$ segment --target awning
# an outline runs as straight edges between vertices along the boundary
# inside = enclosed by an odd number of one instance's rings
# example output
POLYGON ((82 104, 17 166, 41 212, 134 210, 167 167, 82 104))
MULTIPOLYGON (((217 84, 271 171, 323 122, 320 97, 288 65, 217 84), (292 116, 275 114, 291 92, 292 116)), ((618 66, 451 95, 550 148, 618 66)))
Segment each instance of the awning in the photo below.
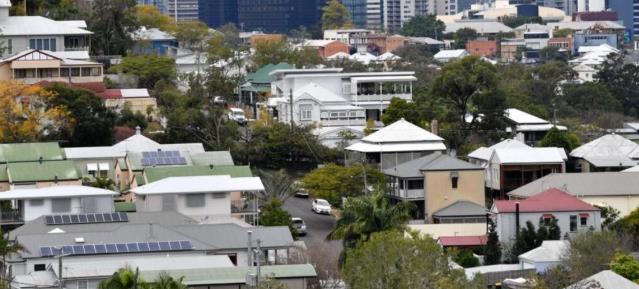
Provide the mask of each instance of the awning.
POLYGON ((589 214, 587 213, 581 213, 578 215, 582 218, 588 218, 589 216, 589 214))
POLYGON ((544 214, 543 213, 542 218, 546 219, 550 219, 555 217, 554 216, 553 214, 544 214))
POLYGON ((97 164, 93 163, 89 163, 88 165, 87 163, 87 171, 97 171, 98 169, 98 168, 97 164))
POLYGON ((108 171, 109 169, 109 163, 100 163, 99 166, 100 171, 108 171))

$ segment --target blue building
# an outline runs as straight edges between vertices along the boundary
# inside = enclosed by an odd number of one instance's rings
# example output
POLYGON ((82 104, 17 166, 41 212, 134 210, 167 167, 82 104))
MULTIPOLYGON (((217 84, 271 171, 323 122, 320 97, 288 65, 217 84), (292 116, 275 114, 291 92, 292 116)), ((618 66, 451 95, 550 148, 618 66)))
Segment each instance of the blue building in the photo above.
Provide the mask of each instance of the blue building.
POLYGON ((174 50, 178 47, 178 43, 175 37, 167 33, 156 28, 150 29, 142 29, 135 34, 135 44, 133 48, 134 52, 142 54, 168 55, 172 54, 174 50))
POLYGON ((301 26, 309 28, 320 24, 320 20, 322 12, 321 9, 325 4, 326 0, 237 0, 238 6, 238 24, 246 30, 260 30, 265 32, 286 33, 293 29, 297 29, 301 26))
POLYGON ((210 27, 217 28, 228 23, 238 24, 238 0, 199 0, 199 20, 205 23, 210 27))
POLYGON ((367 23, 366 24, 367 16, 367 0, 341 0, 342 4, 349 10, 351 17, 353 23, 355 27, 360 28, 365 28, 367 23))
POLYGON ((578 32, 574 34, 574 47, 575 51, 578 51, 579 47, 584 46, 598 46, 602 44, 607 44, 615 48, 619 48, 621 46, 618 39, 618 35, 615 33, 590 34, 588 33, 578 32))
POLYGON ((607 8, 617 12, 619 18, 623 23, 625 27, 624 40, 628 43, 632 41, 636 35, 639 35, 639 0, 607 0, 607 8))

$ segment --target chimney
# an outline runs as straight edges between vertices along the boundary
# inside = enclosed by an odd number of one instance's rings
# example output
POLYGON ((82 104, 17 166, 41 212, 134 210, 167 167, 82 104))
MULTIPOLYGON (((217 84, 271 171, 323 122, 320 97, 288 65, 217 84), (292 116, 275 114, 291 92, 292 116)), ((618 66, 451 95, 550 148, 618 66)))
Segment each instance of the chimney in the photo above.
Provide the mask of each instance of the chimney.
POLYGON ((431 132, 436 135, 438 135, 438 121, 435 119, 434 118, 431 122, 431 132))
POLYGON ((136 135, 141 135, 141 128, 140 126, 136 126, 135 131, 136 129, 136 135))
POLYGON ((518 234, 520 230, 520 204, 521 203, 517 202, 515 204, 515 215, 516 233, 518 234))
POLYGON ((0 0, 0 20, 9 18, 9 12, 12 5, 11 4, 10 0, 0 0))

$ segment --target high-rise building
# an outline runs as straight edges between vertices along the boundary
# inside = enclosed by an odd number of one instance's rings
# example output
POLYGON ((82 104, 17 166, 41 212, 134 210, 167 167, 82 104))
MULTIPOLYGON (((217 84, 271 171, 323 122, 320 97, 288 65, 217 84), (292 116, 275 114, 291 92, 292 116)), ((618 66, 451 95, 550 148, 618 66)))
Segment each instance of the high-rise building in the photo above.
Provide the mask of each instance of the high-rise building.
POLYGON ((359 28, 365 28, 367 25, 367 0, 342 0, 342 4, 347 8, 351 16, 352 21, 355 26, 359 28))
POLYGON ((167 11, 167 14, 178 21, 197 21, 199 17, 198 6, 198 0, 164 0, 167 11))
POLYGON ((396 33, 400 31, 403 24, 410 19, 415 16, 415 6, 413 0, 383 0, 383 25, 385 30, 392 33, 396 33))
POLYGON ((156 7, 161 13, 165 13, 167 12, 166 10, 165 1, 167 0, 137 0, 138 5, 152 5, 156 7))
POLYGON ((293 29, 297 29, 301 26, 308 27, 312 27, 320 24, 321 13, 321 9, 325 4, 326 0, 279 0, 275 1, 271 0, 237 0, 238 10, 238 23, 246 30, 261 30, 267 32, 276 32, 285 33, 293 29))
POLYGON ((606 9, 606 0, 578 0, 577 3, 577 11, 582 12, 592 12, 605 11, 606 9))
POLYGON ((216 28, 228 23, 233 23, 237 25, 238 21, 238 9, 237 0, 199 0, 198 8, 199 12, 199 20, 207 24, 209 27, 216 28))
POLYGON ((382 0, 367 0, 367 7, 366 5, 367 13, 366 19, 367 27, 365 28, 371 29, 375 29, 377 30, 382 29, 383 19, 383 5, 382 0))
POLYGON ((619 18, 623 23, 625 27, 625 33, 624 37, 626 42, 634 42, 634 38, 639 36, 639 0, 607 0, 607 9, 617 12, 619 18))

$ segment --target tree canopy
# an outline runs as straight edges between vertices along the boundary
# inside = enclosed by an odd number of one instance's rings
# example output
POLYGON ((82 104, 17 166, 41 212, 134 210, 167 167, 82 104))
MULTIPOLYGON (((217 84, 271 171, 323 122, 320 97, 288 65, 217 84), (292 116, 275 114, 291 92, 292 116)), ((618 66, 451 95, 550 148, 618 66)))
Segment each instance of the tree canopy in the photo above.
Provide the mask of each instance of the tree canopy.
POLYGON ((413 102, 408 102, 405 100, 397 97, 393 97, 388 107, 382 116, 382 120, 385 125, 389 125, 403 118, 407 121, 419 126, 423 119, 420 112, 418 106, 413 102))
POLYGON ((170 57, 146 54, 141 55, 129 55, 123 58, 120 63, 110 68, 111 71, 133 76, 138 78, 139 86, 148 89, 153 89, 158 81, 162 80, 170 82, 175 81, 177 76, 176 68, 174 59, 170 57))
POLYGON ((324 30, 335 29, 348 28, 352 27, 351 17, 349 12, 347 8, 338 0, 329 0, 326 4, 322 9, 322 29, 324 30))
POLYGON ((93 32, 91 48, 95 54, 102 55, 123 55, 133 46, 132 34, 139 29, 139 24, 135 14, 137 1, 133 0, 95 0, 92 4, 92 12, 88 22, 89 30, 93 32))
POLYGON ((436 18, 437 17, 433 14, 422 16, 417 16, 413 17, 402 26, 401 35, 408 37, 429 37, 435 39, 442 39, 445 28, 446 28, 444 23, 436 18))
POLYGON ((540 142, 540 146, 545 147, 559 147, 564 148, 567 153, 569 153, 573 150, 581 145, 579 138, 573 133, 565 131, 561 131, 555 127, 553 127, 545 135, 540 142))
POLYGON ((385 179, 384 175, 378 170, 372 167, 360 165, 344 166, 333 164, 327 164, 320 168, 315 169, 305 175, 302 181, 305 187, 313 197, 325 199, 334 206, 341 206, 341 197, 354 197, 363 195, 365 190, 364 187, 365 178, 368 185, 373 186, 382 184, 385 179))
POLYGON ((148 29, 152 28, 156 28, 165 31, 172 31, 176 29, 175 24, 172 18, 166 14, 162 14, 156 6, 150 5, 137 5, 135 11, 137 21, 140 26, 148 29))

